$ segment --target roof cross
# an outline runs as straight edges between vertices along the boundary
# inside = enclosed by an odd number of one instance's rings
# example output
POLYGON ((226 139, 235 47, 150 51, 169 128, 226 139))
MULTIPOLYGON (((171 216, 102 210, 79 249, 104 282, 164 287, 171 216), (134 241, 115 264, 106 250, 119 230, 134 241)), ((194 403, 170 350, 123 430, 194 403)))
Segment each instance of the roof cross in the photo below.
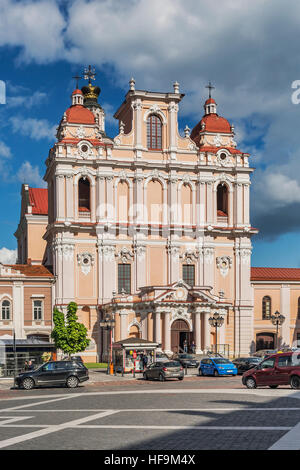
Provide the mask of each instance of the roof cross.
POLYGON ((205 87, 209 89, 209 98, 211 98, 211 90, 216 88, 211 84, 210 80, 209 83, 209 84, 205 87))
POLYGON ((82 77, 78 75, 77 75, 73 77, 72 78, 76 80, 76 89, 78 89, 79 85, 78 84, 79 80, 83 78, 82 77))
POLYGON ((91 80, 95 80, 96 72, 95 73, 95 68, 90 65, 86 68, 84 70, 84 77, 83 77, 86 81, 87 79, 90 85, 91 81, 91 80))

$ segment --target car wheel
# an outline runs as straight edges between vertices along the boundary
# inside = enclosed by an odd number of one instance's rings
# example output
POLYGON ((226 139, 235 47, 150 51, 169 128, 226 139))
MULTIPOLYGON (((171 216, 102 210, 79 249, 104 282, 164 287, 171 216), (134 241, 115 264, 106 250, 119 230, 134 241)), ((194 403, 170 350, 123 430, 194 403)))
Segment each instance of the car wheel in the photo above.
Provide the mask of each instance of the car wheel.
POLYGON ((269 388, 274 389, 275 389, 279 386, 277 385, 270 385, 269 388))
POLYGON ((300 387, 300 377, 298 376, 292 376, 290 382, 291 388, 295 389, 299 389, 300 387))
POLYGON ((25 378, 22 382, 22 385, 24 389, 29 390, 33 388, 34 387, 34 383, 33 379, 29 378, 25 378))
POLYGON ((256 388, 256 383, 254 379, 252 377, 248 377, 245 382, 246 387, 250 389, 252 389, 256 388))
POLYGON ((178 380, 182 381, 184 377, 178 377, 178 380))
POLYGON ((79 381, 77 377, 73 376, 72 376, 67 379, 66 384, 68 388, 76 388, 78 385, 79 381))
POLYGON ((145 373, 143 373, 143 378, 144 380, 148 380, 148 375, 145 373))
POLYGON ((199 376, 203 376, 203 373, 201 369, 199 369, 199 373, 198 374, 199 376))
POLYGON ((214 376, 217 377, 219 376, 219 374, 217 370, 215 368, 214 372, 214 376))
POLYGON ((165 378, 163 374, 159 374, 159 381, 163 382, 164 380, 165 382, 165 378))

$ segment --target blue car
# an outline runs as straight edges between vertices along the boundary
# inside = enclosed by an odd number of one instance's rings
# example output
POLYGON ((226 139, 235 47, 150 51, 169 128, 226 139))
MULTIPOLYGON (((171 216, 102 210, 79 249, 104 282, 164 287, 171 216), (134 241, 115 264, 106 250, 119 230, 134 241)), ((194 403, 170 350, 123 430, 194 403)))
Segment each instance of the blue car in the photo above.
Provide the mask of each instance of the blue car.
POLYGON ((216 376, 233 375, 233 376, 237 375, 237 368, 232 362, 225 358, 221 357, 211 357, 209 358, 205 358, 201 360, 198 371, 199 371, 199 376, 210 375, 216 376))

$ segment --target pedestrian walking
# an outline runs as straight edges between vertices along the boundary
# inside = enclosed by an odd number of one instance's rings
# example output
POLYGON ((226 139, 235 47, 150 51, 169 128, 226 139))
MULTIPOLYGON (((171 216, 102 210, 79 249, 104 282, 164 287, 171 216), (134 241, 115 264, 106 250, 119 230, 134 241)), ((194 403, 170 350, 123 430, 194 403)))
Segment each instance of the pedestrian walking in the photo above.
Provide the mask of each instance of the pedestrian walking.
POLYGON ((191 348, 192 354, 195 354, 195 341, 193 340, 191 344, 191 348))
POLYGON ((183 343, 183 348, 185 353, 187 353, 187 340, 185 339, 183 343))

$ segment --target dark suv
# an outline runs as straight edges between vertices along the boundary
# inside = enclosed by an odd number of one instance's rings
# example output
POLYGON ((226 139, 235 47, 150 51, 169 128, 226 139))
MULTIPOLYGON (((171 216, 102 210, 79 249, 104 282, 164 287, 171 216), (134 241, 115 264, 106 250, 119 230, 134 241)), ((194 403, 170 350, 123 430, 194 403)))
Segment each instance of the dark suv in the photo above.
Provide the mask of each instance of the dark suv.
POLYGON ((289 385, 294 389, 300 389, 300 354, 298 350, 297 352, 278 353, 267 358, 255 367, 245 372, 242 377, 242 383, 248 387, 246 388, 255 388, 258 386, 268 386, 271 388, 276 388, 280 385, 289 385))
POLYGON ((52 361, 42 365, 37 369, 20 373, 16 378, 16 385, 21 388, 21 387, 27 390, 31 389, 36 386, 46 386, 65 385, 70 388, 74 388, 78 386, 78 384, 89 379, 88 369, 80 362, 71 360, 69 361, 63 360, 65 361, 52 361))

